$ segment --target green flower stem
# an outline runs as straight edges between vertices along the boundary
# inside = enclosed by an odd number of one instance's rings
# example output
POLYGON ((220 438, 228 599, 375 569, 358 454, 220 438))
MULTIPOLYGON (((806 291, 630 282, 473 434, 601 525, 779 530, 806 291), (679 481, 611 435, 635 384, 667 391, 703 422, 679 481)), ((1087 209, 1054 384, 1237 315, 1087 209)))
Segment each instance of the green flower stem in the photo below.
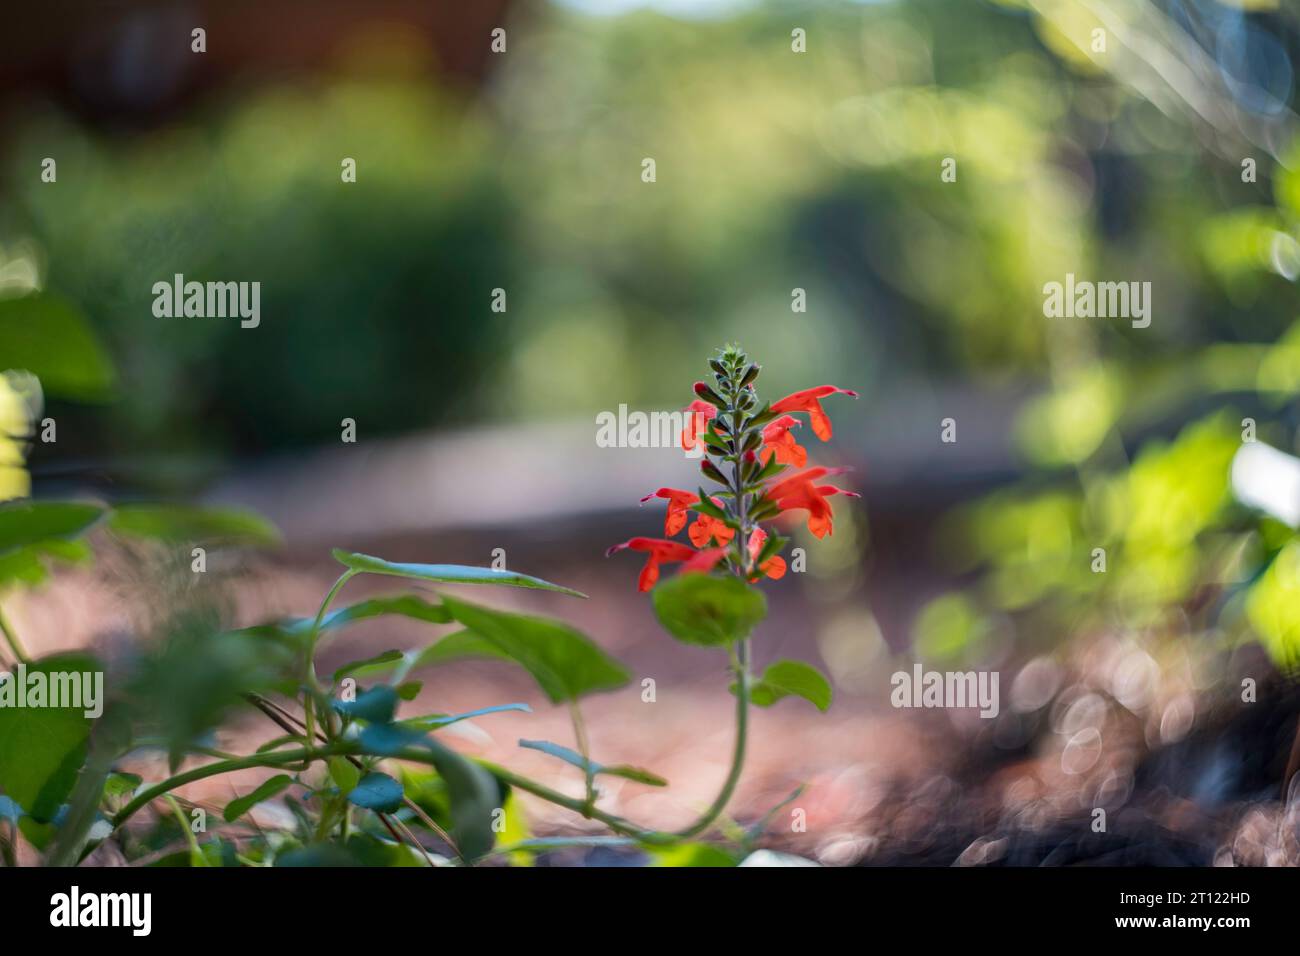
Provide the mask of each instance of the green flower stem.
POLYGON ((8 645, 19 663, 29 663, 31 659, 15 632, 10 625, 0 609, 0 631, 3 635, 8 645))

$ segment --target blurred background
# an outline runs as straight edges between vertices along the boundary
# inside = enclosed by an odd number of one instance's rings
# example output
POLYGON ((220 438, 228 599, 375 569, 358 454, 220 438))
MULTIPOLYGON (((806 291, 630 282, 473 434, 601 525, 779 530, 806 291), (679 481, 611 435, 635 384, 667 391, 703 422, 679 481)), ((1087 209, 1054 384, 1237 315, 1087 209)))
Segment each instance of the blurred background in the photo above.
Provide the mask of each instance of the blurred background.
MULTIPOLYGON (((636 501, 661 485, 690 486, 693 465, 676 450, 597 447, 599 412, 681 409, 714 348, 734 339, 762 364, 764 398, 827 382, 862 394, 830 402, 835 439, 809 449, 823 463, 849 465, 861 502, 839 503, 833 538, 796 537, 808 570, 768 585, 773 614, 756 640, 756 662, 803 655, 830 673, 838 698, 826 716, 791 699, 761 714, 734 814, 751 821, 802 783, 807 832, 774 826, 770 844, 825 863, 1300 863, 1300 797, 1287 785, 1300 702, 1290 676, 1300 655, 1299 329, 1294 283, 1300 274, 1300 175, 1294 106, 1300 13, 1270 0, 912 0, 830 3, 693 0, 227 3, 50 4, 9 13, 0 41, 0 368, 28 369, 41 384, 10 375, 7 400, 56 419, 59 440, 29 447, 33 495, 212 502, 255 509, 281 528, 283 545, 204 581, 205 596, 232 625, 311 611, 335 574, 331 546, 407 560, 488 564, 499 547, 510 567, 583 589, 591 600, 492 594, 491 599, 570 619, 660 689, 654 707, 640 701, 640 681, 589 706, 595 754, 652 768, 674 784, 666 795, 628 784, 608 797, 618 812, 667 827, 709 801, 724 772, 732 734, 722 662, 664 637, 635 585, 636 563, 602 557, 609 543, 660 532, 661 510, 636 501), (1001 673, 1002 714, 891 709, 889 676, 915 663, 1001 673), (261 282, 261 323, 154 316, 152 285, 179 272, 188 279, 261 282), (1152 322, 1044 317, 1043 286, 1066 278, 1151 282, 1152 322), (356 421, 357 443, 340 442, 342 419, 356 421), (191 52, 193 28, 206 30, 206 52, 191 52), (341 182, 343 159, 356 160, 356 183, 341 182)), ((122 555, 5 599, 35 650, 92 645, 109 654, 155 628, 158 599, 122 555)), ((567 714, 550 711, 521 677, 492 664, 462 663, 431 676, 423 697, 450 713, 511 699, 532 702, 535 713, 494 715, 461 732, 466 749, 542 775, 555 765, 514 745, 519 736, 566 740, 567 714)), ((362 625, 329 655, 420 645, 429 635, 388 622, 362 625)), ((535 806, 538 832, 571 832, 581 821, 535 806)))

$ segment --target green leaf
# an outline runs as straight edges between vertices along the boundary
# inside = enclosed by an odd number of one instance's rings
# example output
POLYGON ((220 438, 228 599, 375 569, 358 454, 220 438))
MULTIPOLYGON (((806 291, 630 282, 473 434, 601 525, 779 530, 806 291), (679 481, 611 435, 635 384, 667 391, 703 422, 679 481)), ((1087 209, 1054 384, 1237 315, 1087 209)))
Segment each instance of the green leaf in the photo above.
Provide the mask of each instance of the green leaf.
POLYGON ((360 781, 362 772, 345 757, 336 756, 328 758, 327 762, 331 778, 338 787, 341 793, 347 793, 356 788, 360 781))
POLYGON ((112 398, 116 390, 116 375, 109 360, 97 341, 81 312, 68 301, 50 294, 41 293, 0 301, 0 358, 5 368, 24 369, 38 376, 45 394, 85 401, 104 401, 112 398))
POLYGON ((719 868, 736 866, 736 860, 723 850, 710 844, 699 842, 691 842, 662 847, 648 847, 647 852, 653 861, 651 865, 657 867, 687 867, 691 868, 708 867, 719 868))
POLYGON ((393 663, 404 659, 404 654, 397 650, 387 650, 369 658, 352 662, 341 667, 332 674, 333 682, 337 683, 345 677, 367 668, 382 664, 393 663))
POLYGON ((466 659, 486 659, 511 660, 510 655, 495 644, 471 630, 460 630, 447 635, 414 656, 412 668, 438 665, 466 659))
POLYGON ((113 772, 108 775, 105 783, 104 792, 105 796, 117 797, 132 796, 144 781, 141 776, 131 773, 113 772))
MULTIPOLYGON (((832 702, 833 692, 828 680, 815 668, 803 662, 784 659, 767 666, 758 681, 751 686, 750 700, 757 706, 767 707, 788 696, 802 697, 812 703, 821 711, 826 711, 832 702)), ((737 692, 737 684, 732 684, 730 689, 733 694, 737 692)))
POLYGON ((621 687, 630 680, 630 673, 581 633, 560 622, 549 619, 502 612, 446 597, 443 602, 453 616, 498 652, 524 667, 534 678, 552 703, 576 700, 582 695, 621 687))
POLYGON ((280 543, 280 535, 273 525, 254 513, 242 509, 205 507, 174 504, 132 504, 116 507, 109 520, 109 527, 116 533, 127 536, 146 538, 172 543, 207 542, 232 545, 269 546, 280 543))
POLYGON ((663 581, 655 589, 652 596, 655 612, 664 628, 677 639, 686 643, 709 646, 723 645, 745 638, 766 615, 766 599, 762 592, 731 576, 724 577, 688 572, 663 581))
POLYGON ((706 494, 702 488, 699 491, 699 501, 689 506, 691 509, 719 520, 726 520, 729 516, 725 510, 716 505, 706 494))
POLYGON ((356 572, 395 576, 411 579, 454 584, 493 584, 552 591, 586 598, 581 592, 513 571, 457 565, 395 563, 379 558, 335 549, 332 553, 336 560, 356 572))
MULTIPOLYGON (((85 761, 92 721, 85 716, 86 707, 58 708, 46 706, 17 706, 7 695, 16 693, 19 674, 15 672, 0 687, 0 698, 7 702, 0 709, 0 791, 19 805, 38 823, 49 823, 70 794, 85 761)), ((81 655, 70 654, 50 657, 26 665, 25 674, 29 681, 33 674, 93 673, 102 671, 102 666, 94 659, 81 655)))
POLYGON ((451 616, 441 604, 434 604, 414 595, 399 595, 365 600, 330 613, 322 620, 321 631, 340 627, 359 621, 386 615, 398 615, 429 623, 449 623, 451 616))
POLYGON ((104 509, 96 505, 68 502, 39 502, 23 500, 0 504, 0 556, 31 546, 43 544, 51 539, 73 539, 87 531, 104 515, 104 509))
POLYGON ((593 776, 600 775, 614 776, 653 786, 668 786, 668 781, 658 775, 644 769, 628 765, 605 765, 592 761, 585 760, 580 753, 569 748, 546 741, 530 740, 519 740, 519 746, 539 751, 562 760, 586 772, 590 771, 593 776))
POLYGON ((391 721, 396 709, 398 698, 394 688, 382 685, 365 690, 352 701, 338 700, 331 701, 332 707, 337 711, 350 717, 366 720, 372 723, 387 723, 391 721))
POLYGON ((491 706, 453 715, 433 714, 408 719, 400 722, 405 725, 429 731, 438 729, 460 721, 496 713, 513 711, 531 713, 533 709, 525 703, 512 703, 501 705, 491 706))
POLYGON ((251 793, 235 800, 228 804, 223 812, 223 816, 226 822, 233 822, 246 813, 256 805, 274 797, 289 787, 294 782, 288 774, 280 774, 270 778, 259 786, 251 793))
POLYGON ((414 700, 420 692, 423 686, 423 682, 419 681, 406 681, 395 686, 395 691, 400 699, 408 702, 414 700))
POLYGON ((403 801, 403 790, 401 784, 391 776, 377 772, 372 772, 365 775, 354 788, 347 792, 348 801, 359 807, 383 813, 391 813, 399 808, 403 801))

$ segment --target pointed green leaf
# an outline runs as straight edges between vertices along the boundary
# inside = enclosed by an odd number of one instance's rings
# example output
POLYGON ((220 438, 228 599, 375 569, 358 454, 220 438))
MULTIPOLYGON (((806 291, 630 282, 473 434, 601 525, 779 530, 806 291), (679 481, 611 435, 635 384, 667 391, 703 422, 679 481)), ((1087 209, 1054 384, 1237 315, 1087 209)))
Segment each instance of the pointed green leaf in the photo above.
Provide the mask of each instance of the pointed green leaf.
POLYGON ((378 665, 398 662, 404 658, 403 652, 396 650, 388 650, 369 658, 349 663, 336 670, 332 676, 335 683, 350 675, 367 668, 372 668, 378 665))
POLYGON ((235 800, 228 804, 223 812, 223 816, 226 822, 233 822, 247 812, 254 806, 278 795, 292 784, 292 778, 286 774, 281 774, 273 777, 264 782, 251 793, 235 800))
POLYGON ((358 695, 354 701, 331 701, 332 706, 335 710, 348 716, 365 720, 374 723, 386 723, 392 720, 397 704, 398 696, 393 688, 381 685, 367 690, 358 695))
POLYGON ((658 775, 647 770, 629 765, 605 765, 592 761, 586 761, 580 753, 571 749, 548 741, 528 740, 519 740, 519 746, 539 751, 562 760, 586 772, 590 769, 592 776, 600 775, 615 776, 652 786, 662 787, 668 785, 668 781, 658 775))
POLYGON ((253 546, 271 546, 279 543, 280 535, 275 527, 257 514, 243 509, 206 507, 175 504, 131 504, 115 508, 109 519, 108 525, 115 533, 126 536, 147 538, 172 543, 207 543, 253 546))
POLYGON ((88 531, 104 515, 104 509, 95 505, 70 502, 41 502, 22 500, 0 504, 0 556, 30 546, 42 544, 53 539, 72 539, 88 531))
MULTIPOLYGON (((751 688, 751 700, 756 706, 767 707, 788 696, 799 696, 814 704, 821 711, 826 711, 831 704, 833 692, 828 680, 815 668, 803 662, 791 660, 780 660, 768 666, 759 679, 751 688)), ((729 690, 734 694, 737 688, 734 683, 729 690)))
POLYGON ((401 724, 428 731, 434 730, 461 721, 496 713, 512 711, 531 713, 533 709, 524 703, 512 703, 501 705, 491 706, 453 715, 437 714, 426 715, 401 721, 401 724))
POLYGON ((362 777, 355 787, 346 794, 348 801, 359 807, 382 813, 390 813, 396 810, 403 804, 403 790, 401 784, 391 776, 377 772, 371 772, 362 777))
POLYGON ((493 584, 552 591, 586 598, 581 592, 513 571, 469 566, 434 564, 394 563, 376 557, 335 549, 332 553, 336 560, 356 572, 395 576, 411 579, 454 584, 493 584))
POLYGON ((585 694, 622 687, 630 678, 630 673, 582 634, 563 623, 545 618, 502 612, 448 597, 443 601, 453 616, 501 654, 518 663, 528 671, 553 703, 576 700, 585 694))
POLYGON ((321 631, 338 628, 355 622, 385 615, 398 615, 429 623, 448 623, 451 619, 450 615, 441 604, 432 603, 414 595, 399 595, 368 599, 330 613, 322 620, 321 631))

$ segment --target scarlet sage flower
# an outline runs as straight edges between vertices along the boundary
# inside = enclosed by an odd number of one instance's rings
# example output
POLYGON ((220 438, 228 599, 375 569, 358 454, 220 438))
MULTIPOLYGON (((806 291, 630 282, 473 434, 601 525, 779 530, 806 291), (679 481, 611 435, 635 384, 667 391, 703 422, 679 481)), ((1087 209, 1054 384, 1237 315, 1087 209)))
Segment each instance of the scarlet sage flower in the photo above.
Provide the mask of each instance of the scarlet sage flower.
POLYGON ((706 428, 708 421, 716 417, 718 410, 712 403, 699 399, 691 402, 684 410, 692 413, 681 435, 681 445, 683 450, 690 451, 703 441, 697 436, 706 428))
POLYGON ((676 488, 660 488, 642 502, 656 496, 668 501, 663 539, 636 538, 610 549, 610 553, 628 548, 648 555, 638 583, 642 591, 652 589, 659 577, 662 563, 682 562, 682 572, 725 573, 751 583, 763 577, 780 579, 788 567, 780 552, 788 539, 761 526, 785 513, 806 511, 809 531, 819 539, 833 532, 833 512, 829 499, 836 495, 857 495, 825 482, 825 478, 848 469, 810 465, 807 449, 797 444, 791 431, 802 424, 796 413, 808 413, 814 433, 825 442, 833 432, 820 400, 835 393, 856 397, 856 392, 828 385, 799 391, 770 406, 762 403, 754 386, 762 368, 736 346, 728 346, 710 360, 711 379, 694 383, 695 399, 685 408, 692 414, 680 438, 684 450, 702 447, 704 454, 698 471, 705 485, 696 494, 676 488), (692 547, 667 540, 687 527, 690 510, 697 513, 687 532, 692 547))
POLYGON ((833 533, 832 508, 826 499, 835 494, 843 494, 850 497, 861 497, 856 493, 847 491, 832 485, 814 485, 812 481, 805 480, 790 488, 784 496, 776 500, 779 509, 782 513, 798 510, 807 510, 809 514, 807 525, 811 533, 819 539, 833 533))
POLYGON ((726 545, 731 541, 735 534, 734 530, 726 525, 723 521, 701 513, 690 527, 688 534, 691 541, 697 548, 702 548, 715 541, 718 545, 726 545))
POLYGON ((807 453, 805 448, 796 443, 789 429, 803 424, 791 415, 783 415, 762 429, 761 436, 764 444, 763 455, 764 463, 774 455, 779 463, 792 465, 797 468, 803 468, 807 462, 807 453))
MULTIPOLYGON (((777 555, 770 558, 758 567, 761 573, 774 580, 779 579, 785 575, 787 568, 785 560, 777 555)), ((756 528, 749 538, 748 548, 752 561, 757 562, 768 536, 762 528, 756 528)), ((751 580, 756 580, 759 575, 755 575, 751 580)))
POLYGON ((645 552, 648 556, 638 581, 639 591, 650 591, 658 580, 660 573, 660 564, 666 562, 686 561, 698 553, 688 546, 675 541, 644 537, 635 537, 625 542, 613 546, 606 552, 607 556, 626 549, 645 552))
POLYGON ((641 504, 657 497, 667 499, 668 505, 665 517, 664 535, 670 538, 676 535, 686 524, 689 506, 697 501, 698 497, 694 492, 678 489, 662 487, 652 494, 641 498, 641 504))
POLYGON ((682 573, 707 573, 711 571, 725 558, 727 548, 723 547, 715 547, 698 551, 682 564, 682 573))
POLYGON ((845 394, 857 398, 857 392, 828 385, 824 385, 794 393, 772 404, 771 410, 778 413, 797 411, 808 412, 814 433, 823 441, 828 441, 832 436, 832 424, 821 405, 820 399, 833 394, 845 394))

